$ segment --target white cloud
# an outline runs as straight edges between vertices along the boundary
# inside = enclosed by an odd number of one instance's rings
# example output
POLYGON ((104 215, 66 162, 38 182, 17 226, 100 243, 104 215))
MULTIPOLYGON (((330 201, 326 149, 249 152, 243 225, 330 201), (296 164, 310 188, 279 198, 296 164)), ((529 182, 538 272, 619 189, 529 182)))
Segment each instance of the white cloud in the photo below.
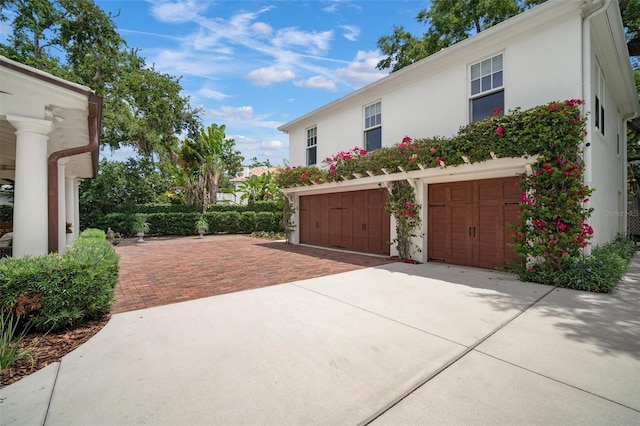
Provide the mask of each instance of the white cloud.
POLYGON ((219 108, 219 112, 227 117, 232 120, 251 120, 254 116, 253 107, 249 106, 234 107, 228 106, 223 106, 219 108))
POLYGON ((304 87, 321 89, 336 90, 336 85, 334 81, 330 80, 323 76, 314 76, 304 80, 294 82, 295 85, 299 87, 304 87))
POLYGON ((383 57, 379 51, 358 51, 354 60, 349 63, 347 67, 339 68, 334 71, 336 75, 350 85, 357 88, 371 83, 387 75, 387 72, 376 69, 376 65, 383 57))
POLYGON ((249 137, 242 135, 234 135, 229 137, 233 138, 237 145, 238 144, 244 144, 242 145, 249 144, 259 144, 259 141, 254 138, 249 137))
POLYGON ((337 13, 339 10, 341 5, 344 5, 360 12, 362 9, 360 5, 349 0, 331 0, 329 5, 322 9, 324 12, 332 14, 337 13))
POLYGON ((172 23, 182 23, 191 21, 201 12, 205 10, 207 6, 207 2, 197 2, 193 0, 186 0, 184 1, 148 1, 152 4, 151 11, 154 17, 161 22, 172 23))
POLYGON ((255 34, 259 36, 266 37, 270 36, 273 32, 273 28, 268 24, 263 22, 257 22, 253 24, 252 23, 251 28, 255 34))
POLYGON ((265 149, 267 149, 278 150, 283 148, 283 144, 281 141, 277 140, 271 140, 269 141, 264 141, 261 143, 261 147, 265 149))
POLYGON ((231 96, 207 87, 204 87, 199 90, 195 93, 198 97, 216 100, 223 100, 228 98, 231 96))
POLYGON ((253 84, 260 86, 267 86, 273 83, 281 82, 294 79, 295 77, 295 73, 288 69, 284 70, 273 67, 269 67, 263 68, 256 69, 248 73, 246 76, 253 84))
POLYGON ((280 48, 285 48, 294 46, 301 47, 309 53, 318 54, 326 52, 329 48, 329 42, 333 36, 333 31, 313 32, 300 31, 294 28, 283 28, 285 29, 278 30, 272 41, 273 45, 280 48))
POLYGON ((352 25, 340 25, 340 29, 341 28, 345 30, 345 32, 343 35, 347 40, 352 41, 356 41, 360 33, 360 28, 352 25))
POLYGON ((156 52, 151 52, 147 62, 155 64, 159 71, 178 76, 187 75, 193 75, 210 78, 221 70, 227 70, 232 58, 216 54, 209 54, 186 49, 179 50, 163 50, 156 52))

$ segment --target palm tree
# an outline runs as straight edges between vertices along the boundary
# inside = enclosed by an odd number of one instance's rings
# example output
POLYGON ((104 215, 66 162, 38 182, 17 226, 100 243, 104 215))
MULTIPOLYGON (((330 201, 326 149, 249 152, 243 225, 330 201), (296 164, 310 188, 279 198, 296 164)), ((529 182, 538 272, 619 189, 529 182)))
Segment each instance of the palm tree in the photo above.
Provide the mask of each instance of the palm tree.
POLYGON ((176 183, 176 187, 184 194, 184 198, 187 205, 199 204, 202 208, 202 213, 206 212, 211 204, 215 201, 218 189, 224 177, 226 166, 221 156, 225 135, 224 131, 225 127, 212 124, 207 130, 202 129, 196 140, 183 140, 181 144, 173 147, 171 151, 172 163, 168 168, 176 183))

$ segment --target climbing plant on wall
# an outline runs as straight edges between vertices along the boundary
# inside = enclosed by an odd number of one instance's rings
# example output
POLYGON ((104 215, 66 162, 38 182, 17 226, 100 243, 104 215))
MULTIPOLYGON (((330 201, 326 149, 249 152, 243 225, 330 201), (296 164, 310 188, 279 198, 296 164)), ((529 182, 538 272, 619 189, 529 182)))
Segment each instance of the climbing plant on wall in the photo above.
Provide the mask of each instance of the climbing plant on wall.
POLYGON ((492 117, 461 127, 456 135, 450 138, 413 139, 406 137, 398 144, 367 153, 357 148, 326 159, 326 170, 313 167, 289 168, 281 171, 278 178, 281 186, 286 187, 336 182, 368 176, 388 175, 393 184, 386 211, 394 216, 398 224, 399 238, 394 242, 401 257, 410 257, 409 241, 421 224, 414 192, 403 177, 404 173, 419 169, 451 167, 467 163, 474 163, 500 158, 536 156, 530 174, 523 173, 521 183, 520 223, 517 227, 513 247, 523 260, 518 270, 523 278, 536 280, 536 274, 544 272, 547 277, 549 271, 559 271, 581 255, 593 232, 587 221, 593 210, 585 206, 593 189, 584 186, 581 146, 585 134, 585 118, 581 112, 582 100, 569 100, 562 102, 553 102, 526 110, 516 109, 504 115, 497 109, 492 117))

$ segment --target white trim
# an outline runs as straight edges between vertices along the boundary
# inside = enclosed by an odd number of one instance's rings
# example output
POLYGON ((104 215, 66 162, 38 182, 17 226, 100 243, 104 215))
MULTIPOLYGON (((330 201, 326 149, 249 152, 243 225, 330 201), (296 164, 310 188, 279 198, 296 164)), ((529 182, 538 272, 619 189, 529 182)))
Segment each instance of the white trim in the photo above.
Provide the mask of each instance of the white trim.
POLYGON ((526 166, 537 162, 537 155, 528 157, 508 158, 499 158, 477 163, 441 168, 431 168, 411 171, 404 173, 400 172, 366 177, 337 182, 332 182, 308 186, 300 186, 282 189, 286 195, 295 194, 302 196, 326 193, 342 192, 376 188, 388 182, 410 179, 415 180, 422 180, 427 184, 506 177, 526 172, 526 166))

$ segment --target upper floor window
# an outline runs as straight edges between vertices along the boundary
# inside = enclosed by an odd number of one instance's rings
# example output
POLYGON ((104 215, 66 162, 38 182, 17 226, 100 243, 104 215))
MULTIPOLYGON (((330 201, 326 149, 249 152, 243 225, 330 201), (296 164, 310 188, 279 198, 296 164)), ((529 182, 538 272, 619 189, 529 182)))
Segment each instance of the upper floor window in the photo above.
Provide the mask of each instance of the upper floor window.
POLYGON ((481 120, 492 115, 502 115, 504 111, 503 59, 503 55, 500 54, 471 65, 470 70, 470 121, 473 122, 481 120))
POLYGON ((317 162, 317 127, 314 127, 307 129, 306 133, 307 133, 306 153, 307 165, 315 165, 317 162))
POLYGON ((381 148, 381 100, 375 103, 364 107, 364 127, 365 151, 372 151, 381 148))

